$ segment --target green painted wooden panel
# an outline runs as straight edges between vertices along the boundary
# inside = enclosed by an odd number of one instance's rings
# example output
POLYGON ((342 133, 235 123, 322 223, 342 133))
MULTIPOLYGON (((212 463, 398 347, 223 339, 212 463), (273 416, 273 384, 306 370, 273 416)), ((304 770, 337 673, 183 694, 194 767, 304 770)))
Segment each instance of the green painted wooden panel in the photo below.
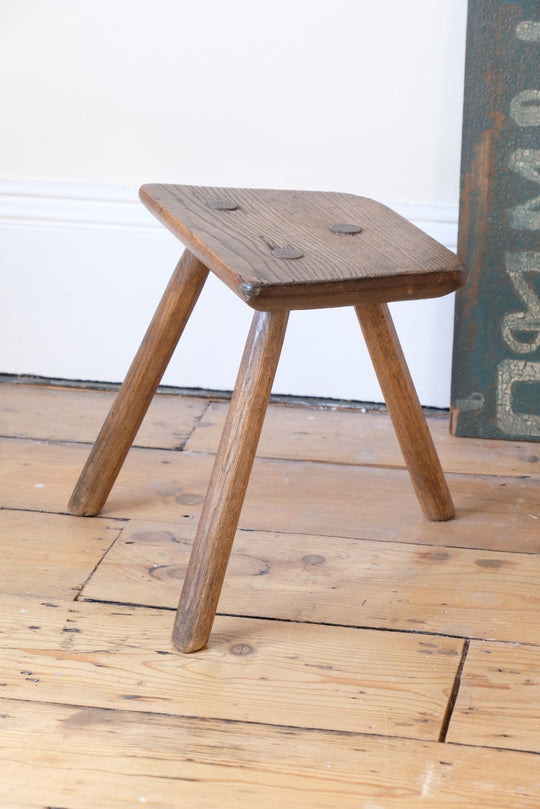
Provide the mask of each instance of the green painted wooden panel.
POLYGON ((471 270, 468 284, 457 294, 452 394, 452 428, 455 435, 540 441, 540 1, 469 0, 458 253, 471 270))

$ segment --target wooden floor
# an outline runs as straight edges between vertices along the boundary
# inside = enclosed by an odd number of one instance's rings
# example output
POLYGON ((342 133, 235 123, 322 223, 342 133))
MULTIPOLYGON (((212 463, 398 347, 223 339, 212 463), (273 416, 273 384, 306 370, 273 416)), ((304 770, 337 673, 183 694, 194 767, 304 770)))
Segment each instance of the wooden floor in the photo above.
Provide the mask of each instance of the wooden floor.
POLYGON ((457 507, 456 521, 436 524, 424 520, 413 494, 386 414, 271 405, 209 648, 190 657, 173 652, 169 640, 176 603, 227 404, 206 399, 168 395, 158 396, 101 517, 86 519, 66 515, 67 500, 113 394, 3 383, 0 387, 0 530, 2 539, 0 689, 0 806, 4 809, 232 809, 290 807, 301 809, 539 808, 540 792, 540 445, 451 438, 444 417, 429 419, 457 507))

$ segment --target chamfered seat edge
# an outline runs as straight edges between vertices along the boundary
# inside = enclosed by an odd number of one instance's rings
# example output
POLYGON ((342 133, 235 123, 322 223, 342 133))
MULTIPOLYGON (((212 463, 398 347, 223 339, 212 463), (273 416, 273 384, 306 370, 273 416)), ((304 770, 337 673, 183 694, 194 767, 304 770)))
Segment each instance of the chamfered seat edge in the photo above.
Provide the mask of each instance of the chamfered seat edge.
MULTIPOLYGON (((250 307, 260 311, 323 308, 439 297, 456 290, 466 282, 467 270, 455 255, 407 220, 381 203, 358 195, 343 193, 262 189, 223 188, 152 184, 144 184, 138 193, 142 202, 184 245, 250 307), (193 193, 220 197, 228 194, 243 207, 245 195, 250 195, 247 200, 252 206, 255 200, 260 204, 262 221, 266 224, 266 217, 275 228, 276 199, 287 208, 292 201, 318 204, 317 214, 333 214, 336 203, 369 205, 376 215, 388 217, 393 230, 402 229, 406 237, 416 240, 429 256, 429 260, 419 261, 420 269, 415 268, 415 250, 404 267, 403 254, 395 264, 391 258, 376 256, 377 266, 373 271, 365 266, 366 260, 362 241, 358 246, 358 274, 355 267, 357 254, 350 249, 355 244, 349 236, 334 236, 337 253, 335 259, 325 243, 321 258, 322 266, 316 266, 313 273, 313 256, 319 258, 320 222, 314 222, 312 234, 310 221, 302 221, 302 236, 308 239, 313 235, 314 245, 307 241, 309 259, 274 261, 274 267, 268 267, 269 255, 264 256, 253 250, 258 238, 251 233, 252 240, 247 244, 238 240, 238 226, 229 212, 218 213, 220 242, 208 237, 208 211, 200 199, 193 200, 193 193), (345 246, 350 250, 345 263, 338 251, 345 246), (308 271, 304 278, 298 268, 307 263, 308 271), (335 272, 346 264, 346 273, 335 272), (268 202, 268 216, 265 208, 268 202)), ((375 232, 375 238, 381 242, 386 234, 375 232)))

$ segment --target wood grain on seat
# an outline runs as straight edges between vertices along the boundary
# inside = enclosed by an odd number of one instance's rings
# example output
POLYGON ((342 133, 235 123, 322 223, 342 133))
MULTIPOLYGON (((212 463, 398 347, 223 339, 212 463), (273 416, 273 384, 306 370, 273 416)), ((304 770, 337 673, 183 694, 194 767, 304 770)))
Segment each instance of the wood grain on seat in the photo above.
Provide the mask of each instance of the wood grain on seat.
POLYGON ((265 311, 316 308, 434 297, 449 293, 465 283, 466 272, 454 254, 390 209, 375 201, 350 194, 302 191, 257 190, 156 184, 142 186, 140 193, 141 200, 186 246, 197 257, 252 308, 265 311), (358 233, 335 233, 331 227, 345 224, 362 228, 358 233))

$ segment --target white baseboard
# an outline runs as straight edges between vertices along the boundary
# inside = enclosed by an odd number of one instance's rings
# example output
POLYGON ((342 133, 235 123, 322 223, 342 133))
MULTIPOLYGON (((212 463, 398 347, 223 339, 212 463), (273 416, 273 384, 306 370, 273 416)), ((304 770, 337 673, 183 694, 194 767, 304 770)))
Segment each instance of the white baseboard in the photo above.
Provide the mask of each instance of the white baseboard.
MULTIPOLYGON (((150 230, 162 227, 138 200, 137 188, 108 185, 78 184, 36 181, 0 181, 0 225, 39 226, 70 228, 150 230)), ((456 249, 458 211, 457 206, 447 206, 401 202, 385 202, 392 208, 453 251, 456 249)))
POLYGON ((111 229, 147 230, 161 227, 159 223, 144 207, 139 201, 137 189, 123 186, 59 183, 35 181, 0 181, 0 225, 21 226, 40 226, 60 228, 111 229))
MULTIPOLYGON (((0 298, 0 373, 27 374, 57 378, 115 382, 121 381, 180 253, 181 246, 139 202, 136 189, 113 186, 9 181, 0 182, 0 271, 4 293, 0 298)), ((275 393, 379 402, 382 397, 353 312, 338 310, 293 312, 274 388, 275 393)), ((251 313, 230 290, 211 276, 164 378, 164 385, 225 390, 232 388, 251 313)), ((453 325, 453 298, 449 297, 392 305, 397 328, 423 405, 448 407, 453 325)), ((390 206, 451 249, 455 248, 458 210, 450 206, 403 204, 390 206)))

